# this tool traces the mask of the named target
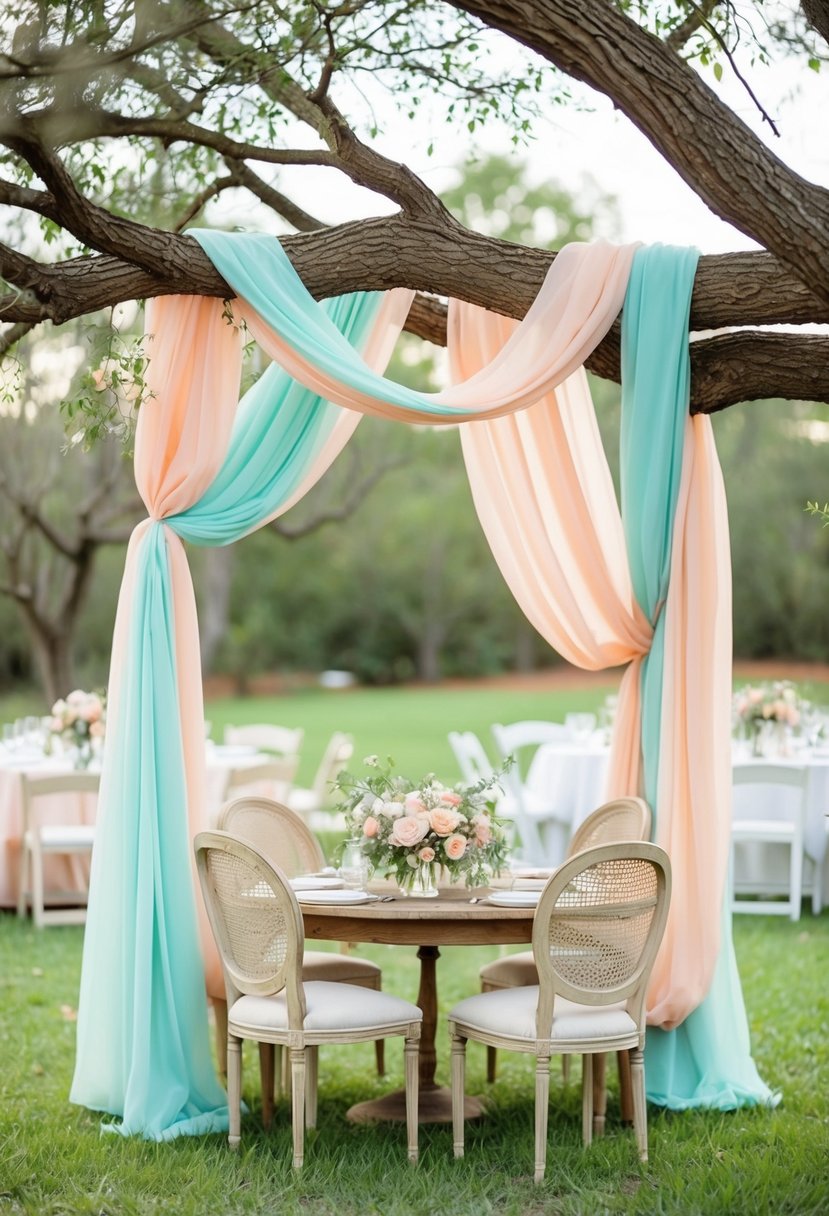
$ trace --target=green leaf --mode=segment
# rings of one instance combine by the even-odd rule
[[[721,63],[717,61],[713,65],[713,71],[715,79],[719,82],[722,78],[723,74],[723,68]]]

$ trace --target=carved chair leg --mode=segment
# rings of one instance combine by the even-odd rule
[[[535,1109],[535,1157],[534,1180],[536,1184],[543,1181],[546,1164],[550,1078],[550,1056],[538,1056],[536,1062]]]
[[[617,1052],[617,1059],[620,1093],[620,1117],[623,1124],[628,1125],[633,1125],[634,1115],[631,1073],[630,1054],[628,1050]]]
[[[213,1012],[218,1071],[222,1076],[226,1077],[228,1073],[227,1047],[228,1041],[227,1020],[227,1001],[214,996],[211,1000]]]
[[[593,1135],[598,1138],[604,1135],[606,1116],[607,1093],[606,1088],[606,1057],[604,1053],[593,1055]]]
[[[265,1042],[258,1043],[259,1053],[260,1074],[262,1105],[262,1117],[263,1125],[266,1130],[270,1128],[273,1116],[274,1104],[274,1073],[275,1049],[273,1044]]]

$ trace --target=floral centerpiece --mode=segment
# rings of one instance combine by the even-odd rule
[[[52,707],[49,727],[52,738],[60,740],[63,747],[73,752],[75,768],[86,769],[93,758],[96,741],[102,741],[105,733],[106,707],[104,694],[74,690],[64,699],[59,699]]]
[[[363,760],[370,772],[364,778],[341,772],[334,784],[342,798],[337,808],[343,813],[353,838],[359,839],[371,867],[394,874],[402,890],[411,895],[437,895],[436,877],[441,870],[453,880],[463,879],[467,886],[485,885],[502,866],[508,851],[505,832],[493,809],[499,773],[468,786],[445,787],[432,773],[417,782],[393,773],[391,758],[383,766],[375,755]]]
[[[734,694],[733,705],[734,722],[739,732],[752,741],[755,753],[762,754],[764,749],[764,738],[768,731],[766,724],[776,728],[782,737],[790,730],[800,725],[804,704],[800,699],[794,685],[789,681],[777,681],[756,686],[746,685]],[[778,750],[784,750],[782,745],[778,740]]]

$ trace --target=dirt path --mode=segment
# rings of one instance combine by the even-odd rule
[[[516,691],[539,692],[613,686],[617,685],[624,669],[619,668],[596,672],[585,671],[567,664],[562,664],[553,668],[527,673],[505,673],[473,680],[447,679],[438,686],[447,690],[481,687]],[[734,675],[738,680],[753,681],[788,679],[799,681],[823,681],[829,683],[829,664],[777,661],[735,661]],[[312,675],[273,673],[251,679],[249,691],[251,695],[267,696],[284,695],[302,688],[317,687],[316,678]],[[232,678],[210,677],[205,683],[205,695],[212,698],[237,695]],[[436,686],[411,684],[411,690]]]

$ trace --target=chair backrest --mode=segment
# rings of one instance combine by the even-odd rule
[[[533,953],[539,976],[539,997],[537,1009],[537,1037],[549,1038],[556,995],[586,1005],[606,1005],[626,1000],[628,1012],[643,1031],[647,982],[666,923],[671,883],[670,863],[664,850],[648,842],[619,842],[580,852],[557,869],[540,896],[533,927]]]
[[[305,822],[297,813],[276,801],[264,797],[244,796],[225,804],[219,815],[218,828],[251,843],[256,850],[290,877],[319,871],[325,864],[325,859],[318,841]]]
[[[764,761],[735,764],[732,771],[732,783],[734,787],[755,787],[759,790],[763,787],[777,787],[780,795],[774,806],[774,815],[764,814],[765,818],[802,819],[805,813],[805,805],[809,774],[808,767]],[[751,804],[751,792],[746,788],[744,797],[734,797],[733,818],[756,818],[756,811]]]
[[[579,826],[572,837],[567,850],[568,858],[586,849],[620,841],[649,840],[651,828],[651,811],[644,799],[633,796],[626,796],[605,803],[590,814]]]
[[[295,776],[299,761],[298,754],[276,758],[257,764],[232,768],[228,772],[225,784],[224,798],[228,799],[236,789],[247,788],[262,785],[271,787],[271,792],[275,793],[281,798],[286,797]]]
[[[525,720],[506,725],[496,724],[492,726],[492,733],[500,755],[504,759],[511,755],[516,757],[516,765],[509,771],[520,780],[521,766],[518,753],[526,747],[536,748],[542,744],[564,742],[571,742],[571,734],[567,727],[562,723],[539,720]]]
[[[288,728],[276,725],[264,724],[253,724],[241,726],[226,726],[224,734],[224,742],[229,745],[250,745],[260,750],[287,755],[294,755],[300,752],[304,738],[304,728]]]
[[[271,995],[285,990],[291,1027],[301,1027],[305,1014],[305,1000],[301,977],[304,930],[299,906],[285,876],[248,843],[224,831],[198,833],[194,842],[198,872],[210,922],[222,962],[229,1006],[242,994]]]
[[[453,731],[448,734],[449,742],[459,767],[463,780],[471,785],[483,778],[487,778],[493,775],[494,770],[478,735],[471,731],[459,732]]]
[[[24,831],[36,820],[36,813],[33,805],[38,798],[47,796],[66,795],[98,794],[100,783],[100,773],[78,772],[46,776],[35,776],[22,774],[21,782],[23,801]]]
[[[354,744],[352,735],[341,732],[334,732],[329,740],[313,780],[312,787],[320,803],[324,803],[330,791],[329,785],[347,765],[354,753]]]

